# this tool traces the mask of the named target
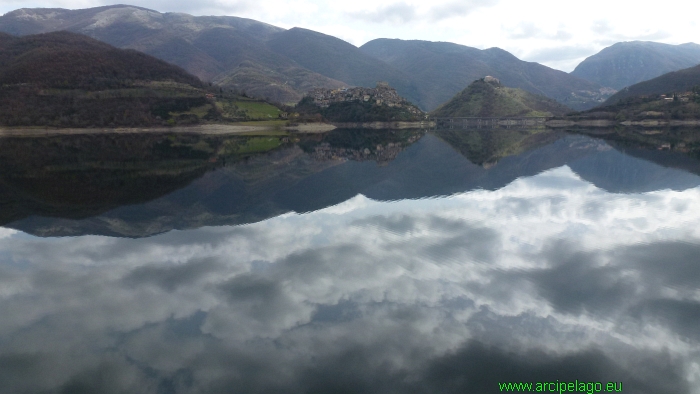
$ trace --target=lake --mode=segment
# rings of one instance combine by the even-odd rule
[[[0,152],[0,393],[497,393],[508,384],[529,383],[542,391],[652,393],[700,393],[700,164],[696,130],[592,130],[588,135],[545,129],[336,130],[326,134],[213,135],[115,134],[1,138]]]

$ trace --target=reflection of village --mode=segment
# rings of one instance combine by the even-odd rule
[[[694,134],[692,129],[684,132],[683,129],[672,132],[670,130],[648,129],[636,129],[632,132],[617,132],[616,135],[625,136],[626,140],[632,141],[636,140],[640,142],[640,147],[650,148],[665,151],[673,151],[688,154],[698,151],[698,137]],[[641,140],[635,135],[643,136]]]
[[[384,105],[391,107],[406,108],[411,114],[420,114],[422,111],[401,97],[394,88],[390,87],[387,82],[378,82],[375,88],[358,87],[334,89],[329,89],[317,88],[310,91],[309,96],[313,97],[315,104],[322,108],[326,108],[332,103],[357,101],[362,102],[369,102],[378,105]]]
[[[384,165],[393,160],[405,149],[422,137],[424,132],[410,136],[406,141],[400,142],[391,142],[384,144],[379,144],[370,148],[358,148],[358,149],[339,147],[332,147],[328,142],[323,142],[314,147],[310,155],[315,160],[320,161],[339,160],[343,161],[347,160],[360,161],[375,161],[380,164]]]

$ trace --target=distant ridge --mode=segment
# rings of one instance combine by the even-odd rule
[[[630,98],[651,95],[670,94],[690,91],[695,87],[700,85],[700,65],[677,71],[671,72],[647,81],[641,82],[621,90],[606,101],[603,106],[613,105]]]
[[[423,106],[427,105],[422,99],[410,75],[363,51],[349,43],[332,36],[327,35],[310,30],[296,27],[285,31],[274,34],[267,43],[268,48],[279,54],[286,56],[308,69],[336,80],[342,80],[352,86],[374,86],[377,81],[386,81],[402,95],[411,101]]]
[[[620,42],[604,49],[580,63],[570,74],[597,83],[604,86],[608,86],[618,90],[661,75],[700,64],[700,45],[693,43],[674,45],[643,41],[634,41],[630,42]]]
[[[368,42],[359,48],[364,52],[376,57],[412,76],[420,92],[425,109],[432,110],[448,100],[471,82],[486,75],[491,75],[499,79],[504,85],[525,90],[532,93],[546,96],[577,110],[593,108],[603,102],[610,94],[597,84],[545,66],[537,63],[523,61],[506,51],[499,48],[492,48],[484,50],[447,42],[434,42],[417,40],[377,39]]]
[[[80,33],[121,48],[135,49],[181,67],[205,81],[214,81],[227,88],[243,91],[250,95],[280,102],[296,102],[310,89],[319,87],[328,88],[338,88],[348,84],[305,69],[284,55],[277,54],[266,47],[265,42],[274,34],[285,30],[268,24],[244,18],[224,16],[205,16],[197,17],[180,13],[161,13],[145,8],[126,5],[109,6],[75,10],[57,9],[20,9],[0,16],[0,31],[16,35],[34,34],[62,30]]]

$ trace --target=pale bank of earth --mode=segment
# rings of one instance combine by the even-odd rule
[[[292,126],[285,127],[285,130],[294,131],[302,133],[322,133],[326,132],[331,131],[337,128],[335,125],[322,123],[311,123],[309,124],[304,124]]]
[[[616,125],[652,127],[659,126],[700,126],[700,120],[695,119],[687,120],[670,120],[647,119],[639,121],[627,121],[619,122],[611,120],[581,120],[577,121],[567,120],[551,120],[546,122],[545,125],[552,128],[577,126],[584,127],[611,127]]]
[[[293,132],[308,133],[320,133],[330,131],[337,127],[329,124],[309,124],[285,127],[273,126],[247,125],[208,124],[206,125],[163,127],[110,128],[4,128],[0,127],[0,136],[33,136],[56,135],[91,134],[111,133],[122,134],[163,133],[190,133],[206,135],[221,135],[284,130]]]
[[[545,122],[545,125],[552,128],[563,127],[579,126],[584,127],[609,127],[614,126],[617,122],[609,120],[582,120],[578,121],[564,120],[552,120]]]

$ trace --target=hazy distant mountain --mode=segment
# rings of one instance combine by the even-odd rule
[[[700,64],[700,45],[692,43],[674,45],[652,42],[635,41],[617,43],[584,60],[570,74],[606,86],[618,89],[651,79],[666,73],[694,66]]]
[[[520,89],[503,87],[498,81],[480,79],[476,80],[446,103],[436,109],[431,115],[439,117],[498,117],[521,116],[542,116],[563,115],[571,110],[571,109],[549,98],[533,94]]]
[[[606,101],[604,105],[613,105],[618,103],[623,100],[633,97],[651,95],[668,94],[686,92],[691,90],[696,86],[700,86],[700,65],[677,71],[671,72],[649,80],[635,84],[621,90]]]
[[[375,39],[359,48],[366,53],[380,59],[414,77],[426,109],[431,110],[448,100],[474,80],[490,75],[499,79],[505,86],[522,89],[537,94],[546,96],[577,110],[592,108],[605,100],[609,95],[602,94],[600,85],[545,66],[537,63],[522,61],[504,50],[497,48],[482,50],[453,43],[390,39]]]
[[[198,17],[177,13],[162,13],[134,6],[117,5],[79,10],[51,9],[21,9],[6,14],[0,18],[0,31],[16,35],[34,34],[59,30],[66,30],[81,33],[118,47],[136,49],[179,66],[204,80],[215,80],[221,84],[235,88],[256,96],[283,102],[299,100],[307,90],[314,87],[337,88],[347,84],[307,70],[289,58],[275,53],[267,48],[265,41],[283,29],[249,19],[225,16],[219,17]]]

